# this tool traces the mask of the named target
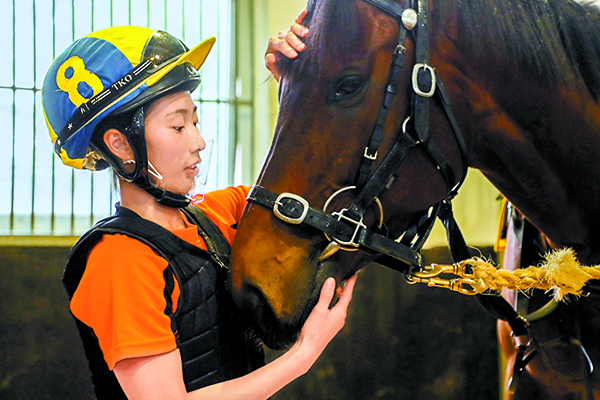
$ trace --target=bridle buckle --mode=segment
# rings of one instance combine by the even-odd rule
[[[436,88],[436,76],[435,72],[433,68],[427,64],[423,63],[418,63],[413,66],[412,81],[413,89],[416,94],[422,97],[426,97],[427,98],[432,97],[435,92]],[[419,85],[419,81],[418,77],[420,70],[424,70],[430,75],[431,79],[431,85],[428,91],[422,90]]]
[[[375,152],[375,154],[371,155],[369,153],[370,150],[369,147],[365,147],[364,154],[363,153],[364,158],[368,159],[373,161],[377,159],[378,155],[378,151]]]
[[[367,229],[367,226],[363,222],[363,217],[361,216],[360,220],[357,221],[344,215],[344,213],[349,210],[345,208],[338,212],[333,212],[332,215],[336,217],[338,221],[345,221],[355,225],[354,231],[349,241],[343,241],[339,239],[334,237],[330,239],[331,239],[343,246],[350,246],[356,248],[360,246],[355,240],[357,236],[360,229]]]
[[[277,198],[274,203],[273,208],[273,212],[277,217],[285,222],[296,225],[301,224],[304,220],[307,214],[310,207],[308,201],[301,197],[297,195],[290,193],[281,193]],[[299,216],[297,217],[292,216],[284,214],[280,209],[280,207],[287,206],[281,201],[286,198],[288,198],[298,202],[302,206],[302,210]],[[296,207],[292,207],[292,209],[287,211],[296,211]]]

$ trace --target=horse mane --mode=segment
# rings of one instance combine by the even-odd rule
[[[600,41],[597,36],[600,31],[600,10],[589,2],[578,3],[572,0],[430,0],[434,7],[434,18],[443,23],[447,15],[458,15],[459,44],[462,50],[475,60],[484,60],[493,55],[510,63],[515,68],[529,72],[544,84],[558,81],[568,84],[582,78],[595,101],[600,100]],[[361,0],[309,0],[308,14],[304,24],[311,30],[305,41],[307,49],[295,59],[278,58],[277,67],[283,75],[290,74],[298,78],[319,73],[322,67],[321,61],[329,57],[340,60],[352,52],[353,46],[359,38],[361,20],[357,14],[355,2]]]
[[[512,60],[514,67],[529,72],[546,84],[558,81],[568,84],[582,78],[595,101],[599,101],[600,93],[600,41],[597,36],[600,31],[600,9],[588,2],[579,3],[572,0],[433,0],[434,7],[440,9],[440,17],[456,13],[459,21],[458,31],[462,49],[474,58],[486,58],[494,54],[506,61]]]

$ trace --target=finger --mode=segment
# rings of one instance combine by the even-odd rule
[[[273,53],[269,53],[265,55],[265,63],[266,67],[270,72],[276,81],[279,81],[280,77],[279,71],[277,70],[276,65],[276,57]]]
[[[340,295],[340,301],[338,302],[338,306],[341,302],[343,307],[344,305],[346,308],[352,298],[352,296],[355,285],[357,279],[357,275],[353,275],[346,283],[344,289]]]
[[[274,53],[279,52],[285,56],[289,58],[295,58],[298,54],[293,46],[295,46],[302,49],[304,45],[297,36],[290,32],[287,32],[277,36],[277,38],[271,38],[267,51],[267,53]],[[298,43],[302,43],[301,47]]]
[[[276,64],[276,57],[273,53],[269,53],[265,55],[265,63],[268,70],[272,72],[275,68]]]
[[[336,282],[334,278],[331,277],[326,280],[321,289],[319,300],[315,308],[320,307],[328,309],[331,302],[334,296],[336,288]]]
[[[298,16],[294,22],[301,25],[303,22],[307,14],[307,10],[305,8]]]
[[[305,47],[305,45],[295,32],[291,31],[286,32],[285,40],[286,44],[292,48],[297,51],[303,51]]]
[[[299,37],[306,37],[309,31],[309,29],[300,24],[295,23],[291,25],[290,30],[292,32]]]

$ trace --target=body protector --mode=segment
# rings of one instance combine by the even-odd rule
[[[55,59],[45,77],[42,90],[43,109],[55,152],[65,164],[78,169],[101,170],[110,165],[121,178],[137,185],[151,194],[163,205],[180,208],[189,204],[189,199],[184,195],[173,193],[159,187],[150,175],[144,128],[144,106],[165,95],[179,91],[193,91],[201,83],[198,70],[205,60],[215,42],[216,38],[209,38],[190,50],[180,40],[165,32],[134,26],[122,26],[104,29],[77,40]],[[122,160],[112,154],[106,147],[100,132],[94,136],[94,129],[106,116],[130,115],[134,113],[131,124],[123,133],[127,138],[134,154],[134,166],[125,166]]]
[[[182,209],[189,221],[196,225],[208,248],[208,252],[182,240],[167,230],[149,221],[143,219],[128,209],[118,206],[117,214],[100,221],[78,241],[72,250],[63,277],[63,285],[71,299],[84,273],[89,252],[104,234],[125,234],[146,244],[170,263],[163,273],[165,281],[164,292],[171,324],[182,359],[184,383],[188,392],[209,385],[243,376],[265,364],[263,351],[249,329],[250,324],[236,307],[226,287],[228,257],[230,252],[229,244],[218,229],[199,208],[192,206]],[[109,370],[93,330],[75,318],[82,339],[96,394],[99,400],[126,398],[113,372]],[[180,289],[177,310],[173,314],[171,297],[174,287],[173,275],[177,279]]]

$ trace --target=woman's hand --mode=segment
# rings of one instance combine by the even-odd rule
[[[344,326],[347,313],[348,306],[350,302],[357,277],[355,274],[347,282],[343,289],[337,288],[340,291],[339,300],[335,306],[330,309],[329,306],[333,298],[336,291],[336,286],[334,278],[328,278],[322,287],[319,300],[303,326],[299,339],[294,347],[297,347],[298,355],[302,354],[306,357],[311,366],[320,355],[328,344]]]
[[[265,53],[265,63],[267,68],[278,82],[279,81],[280,75],[276,68],[277,53],[279,53],[289,58],[294,58],[298,56],[298,52],[304,51],[305,46],[300,38],[304,38],[308,33],[308,29],[302,25],[302,24],[308,12],[304,9],[287,31],[281,31],[276,35],[271,37],[268,42],[268,46]]]

